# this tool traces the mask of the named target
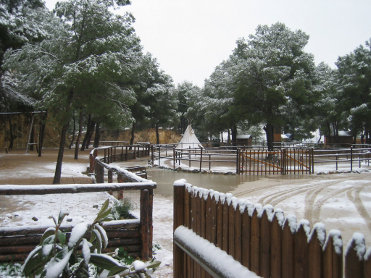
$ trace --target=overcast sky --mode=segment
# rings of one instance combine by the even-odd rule
[[[209,77],[215,67],[228,57],[234,48],[236,40],[254,33],[256,28],[260,24],[270,25],[279,21],[285,24],[292,30],[300,29],[310,36],[306,51],[314,54],[316,63],[323,61],[333,67],[338,57],[349,53],[371,37],[371,0],[365,0],[131,0],[132,5],[124,8],[133,14],[136,19],[135,28],[145,50],[150,53],[158,60],[160,67],[178,83],[186,80],[202,87],[205,79]],[[46,0],[48,9],[53,9],[56,0]]]

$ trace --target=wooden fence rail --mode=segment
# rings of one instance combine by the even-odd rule
[[[237,261],[261,277],[310,278],[318,277],[329,278],[362,278],[371,277],[371,250],[366,251],[365,241],[363,235],[355,234],[349,244],[343,257],[343,244],[340,232],[333,230],[327,234],[322,224],[317,224],[311,229],[307,220],[297,222],[295,217],[286,217],[281,210],[275,210],[270,206],[263,207],[240,201],[231,195],[195,187],[188,184],[183,179],[174,183],[174,231],[179,227],[183,226],[191,230],[199,236],[207,240],[230,255]],[[174,277],[211,277],[201,266],[195,257],[187,255],[175,242],[174,247]]]

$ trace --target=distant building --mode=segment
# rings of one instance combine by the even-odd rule
[[[251,135],[247,135],[241,134],[242,135],[237,135],[236,140],[236,145],[239,146],[251,146],[252,144],[252,137]]]

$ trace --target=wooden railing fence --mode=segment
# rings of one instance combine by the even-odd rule
[[[108,247],[104,251],[112,251],[119,247],[123,247],[132,257],[139,257],[145,260],[152,258],[152,236],[153,232],[152,223],[153,197],[153,189],[156,188],[156,183],[147,180],[134,174],[139,172],[143,177],[147,177],[144,167],[131,167],[128,169],[122,169],[118,167],[114,167],[107,164],[114,161],[125,160],[135,157],[142,156],[149,151],[149,147],[144,146],[128,146],[127,152],[124,146],[125,153],[116,151],[118,149],[123,150],[123,147],[109,147],[93,149],[90,155],[90,168],[91,174],[95,173],[94,180],[99,183],[80,185],[76,184],[64,185],[23,185],[19,186],[15,185],[5,185],[0,187],[0,195],[32,195],[55,194],[89,192],[99,192],[106,191],[111,192],[120,191],[119,196],[122,196],[124,190],[140,190],[140,219],[120,220],[109,222],[103,224],[109,239]],[[7,261],[21,261],[25,259],[30,251],[39,243],[43,232],[49,227],[31,226],[24,226],[20,227],[12,227],[0,228],[0,262]],[[69,225],[65,225],[61,228],[68,232],[73,228]],[[105,183],[105,169],[107,169],[108,179],[108,183]],[[98,154],[101,150],[104,156],[99,158]],[[114,175],[116,175],[117,182],[114,182]]]
[[[323,224],[317,224],[311,229],[308,221],[302,220],[298,224],[295,217],[286,217],[281,210],[275,210],[270,206],[263,207],[240,201],[231,195],[195,187],[188,184],[183,179],[174,183],[174,232],[180,227],[186,227],[224,251],[250,270],[262,277],[309,278],[319,277],[324,278],[362,278],[371,277],[371,249],[367,253],[364,237],[360,234],[355,234],[349,243],[343,257],[343,244],[340,232],[333,230],[327,234]],[[206,271],[205,262],[199,262],[196,256],[188,256],[181,243],[175,235],[174,240],[174,277],[212,277]],[[202,250],[195,250],[196,253]]]
[[[286,175],[287,174],[310,174],[314,172],[314,168],[313,149],[303,148],[285,148],[283,149],[276,149],[272,151],[265,149],[239,149],[237,155],[238,159],[236,172],[241,174],[244,173],[257,175],[278,174]]]

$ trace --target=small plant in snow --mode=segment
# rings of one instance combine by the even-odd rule
[[[131,214],[130,215],[130,210],[132,210],[134,206],[129,198],[125,198],[122,200],[115,200],[112,207],[111,214],[113,218],[113,219],[117,220],[124,219],[128,219],[133,218]]]
[[[111,212],[111,208],[108,207],[109,201],[107,200],[103,205],[92,224],[80,223],[74,226],[68,241],[65,233],[61,229],[61,225],[67,213],[60,212],[58,218],[51,217],[55,223],[55,227],[48,228],[44,233],[39,244],[27,257],[22,267],[23,274],[27,277],[44,277],[53,278],[78,277],[80,278],[91,277],[150,277],[148,269],[155,269],[159,264],[159,262],[153,262],[146,264],[140,261],[134,261],[131,266],[124,264],[106,254],[101,253],[102,249],[108,246],[108,238],[105,231],[99,223],[107,219]],[[90,239],[85,238],[90,234]]]

